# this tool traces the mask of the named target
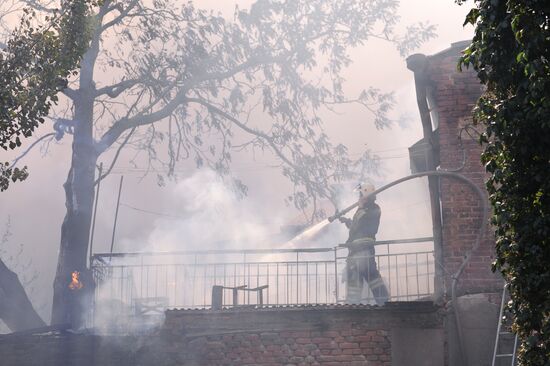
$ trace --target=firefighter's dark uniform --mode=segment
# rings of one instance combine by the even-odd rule
[[[347,261],[347,294],[346,299],[348,303],[360,303],[362,299],[362,294],[363,282],[366,281],[375,298],[376,302],[381,305],[388,300],[388,291],[376,266],[374,245],[375,237],[379,227],[381,212],[380,208],[373,200],[362,207],[358,208],[352,220],[343,218],[342,220],[349,229],[349,237],[346,244],[349,250]]]

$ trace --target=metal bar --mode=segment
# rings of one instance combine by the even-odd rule
[[[191,307],[194,307],[195,305],[195,292],[196,278],[197,260],[197,256],[196,254],[194,258],[193,273],[192,288]]]
[[[140,278],[140,297],[143,297],[143,268],[144,270],[143,263],[143,258],[141,258]]]
[[[389,297],[391,300],[392,295],[391,276],[391,263],[389,253],[389,246],[387,255],[388,254],[387,258],[388,266],[388,289]]]
[[[122,175],[121,175],[118,195],[116,208],[114,222],[113,226],[112,239],[110,249],[110,253],[112,256],[114,245],[115,235],[116,231],[117,221],[120,204],[120,200],[122,189],[124,176]],[[112,257],[113,256],[108,257],[111,259]]]
[[[250,273],[250,264],[247,265],[248,269],[247,286],[250,287],[251,287],[250,276],[251,276]],[[250,292],[247,292],[247,304],[250,304]]]
[[[255,265],[257,266],[256,277],[256,287],[257,287],[261,286],[259,284],[259,264]],[[257,296],[258,298],[258,295]]]
[[[430,292],[430,279],[429,272],[430,274],[429,265],[429,256],[427,252],[426,254],[426,267],[427,273],[426,271],[427,284],[427,288],[429,294]]]
[[[277,263],[276,266],[276,303],[278,306],[279,302],[279,263]]]
[[[207,283],[207,267],[208,266],[204,265],[203,286],[203,307],[206,307],[206,301]]]
[[[337,251],[337,247],[335,247],[334,250],[334,255],[335,275],[335,302],[337,303],[339,299],[339,292],[338,285],[339,287],[338,278],[338,266]],[[327,295],[328,297],[328,293],[327,291]]]
[[[177,296],[178,278],[177,271],[178,273],[178,267],[176,264],[174,267],[174,301],[173,306],[176,307],[178,303]],[[182,302],[183,304],[183,299]]]
[[[149,271],[150,267],[149,266],[145,267],[147,268],[146,275],[146,297],[149,297]]]
[[[308,262],[305,262],[306,268],[306,298],[305,302],[308,303],[309,303],[309,267]]]
[[[158,297],[158,281],[159,277],[158,272],[159,267],[157,264],[155,267],[155,297]]]
[[[99,198],[101,178],[102,175],[103,163],[100,163],[99,168],[98,167],[99,171],[98,177],[99,177],[95,194],[94,210],[93,213],[91,229],[89,244],[89,262],[90,267],[92,266],[93,244],[94,235],[95,231],[96,216],[97,212],[97,207]]]
[[[405,256],[405,288],[406,290],[407,300],[409,300],[409,286],[408,281],[409,283],[408,272],[408,258],[406,253]]]
[[[328,303],[328,266],[326,262],[325,263],[325,303]],[[338,302],[338,300],[337,298],[335,302]]]
[[[419,274],[418,259],[418,255],[417,253],[415,254],[416,274],[417,292],[418,295],[420,293],[419,282]]]
[[[120,270],[120,298],[121,310],[124,302],[123,294],[124,294],[123,288],[124,290],[124,267],[121,267]]]
[[[270,286],[269,288],[270,282],[270,275],[269,271],[270,265],[269,263],[265,266],[267,266],[266,271],[267,283],[268,287],[266,291],[267,295],[267,305],[271,304],[270,303],[270,291],[269,293]]]
[[[297,294],[296,300],[296,304],[299,304],[299,265],[299,254],[297,251],[296,256],[296,296]]]
[[[319,263],[315,263],[315,303],[318,304],[319,302]]]
[[[499,334],[501,329],[503,312],[505,300],[506,291],[506,287],[505,286],[503,292],[502,296],[500,309],[499,314],[499,320],[498,322],[496,336],[494,350],[493,354],[492,365],[495,366],[496,359],[498,350]]]
[[[399,288],[399,268],[397,258],[397,254],[395,257],[396,275],[397,290],[396,294],[398,297],[400,293]]]
[[[226,254],[265,254],[288,253],[315,253],[332,252],[334,248],[303,248],[301,249],[259,249],[237,250],[222,250],[182,251],[160,252],[132,252],[124,253],[120,252],[114,253],[97,253],[93,255],[94,258],[105,257],[120,257],[143,256],[162,256],[166,255],[170,256],[185,255],[193,255],[198,254],[203,255]],[[432,241],[434,239],[430,237],[420,237],[422,238],[403,239],[376,241],[375,245],[392,244],[400,244],[426,242]]]
[[[287,261],[286,266],[286,303],[289,304],[289,264]]]

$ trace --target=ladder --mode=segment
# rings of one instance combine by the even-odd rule
[[[504,316],[507,315],[505,310],[506,300],[508,297],[507,285],[504,286],[499,314],[499,318],[492,361],[492,366],[506,366],[504,365],[514,366],[516,362],[516,353],[518,341],[518,335],[511,332],[511,325],[509,322],[510,317],[507,317],[508,322],[503,323]]]

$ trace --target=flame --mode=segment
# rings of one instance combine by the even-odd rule
[[[80,272],[76,271],[73,271],[71,275],[72,279],[68,287],[72,290],[78,290],[82,289],[83,285],[79,280]]]

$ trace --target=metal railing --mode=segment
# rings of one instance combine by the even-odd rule
[[[127,253],[97,254],[92,257],[92,268],[96,283],[95,301],[96,311],[106,310],[112,315],[136,312],[136,307],[153,311],[157,308],[210,308],[212,304],[212,287],[223,286],[222,306],[247,305],[257,305],[261,295],[264,306],[344,303],[346,298],[346,284],[342,276],[345,271],[347,248],[327,248],[192,251],[152,253]],[[432,237],[376,242],[376,263],[390,295],[390,301],[404,301],[415,300],[433,295],[434,289],[434,263]],[[366,285],[363,294],[363,303],[375,303]],[[262,294],[257,291],[230,290],[234,288],[251,289],[263,287]],[[410,243],[417,243],[413,249]],[[239,298],[234,299],[235,292]]]

